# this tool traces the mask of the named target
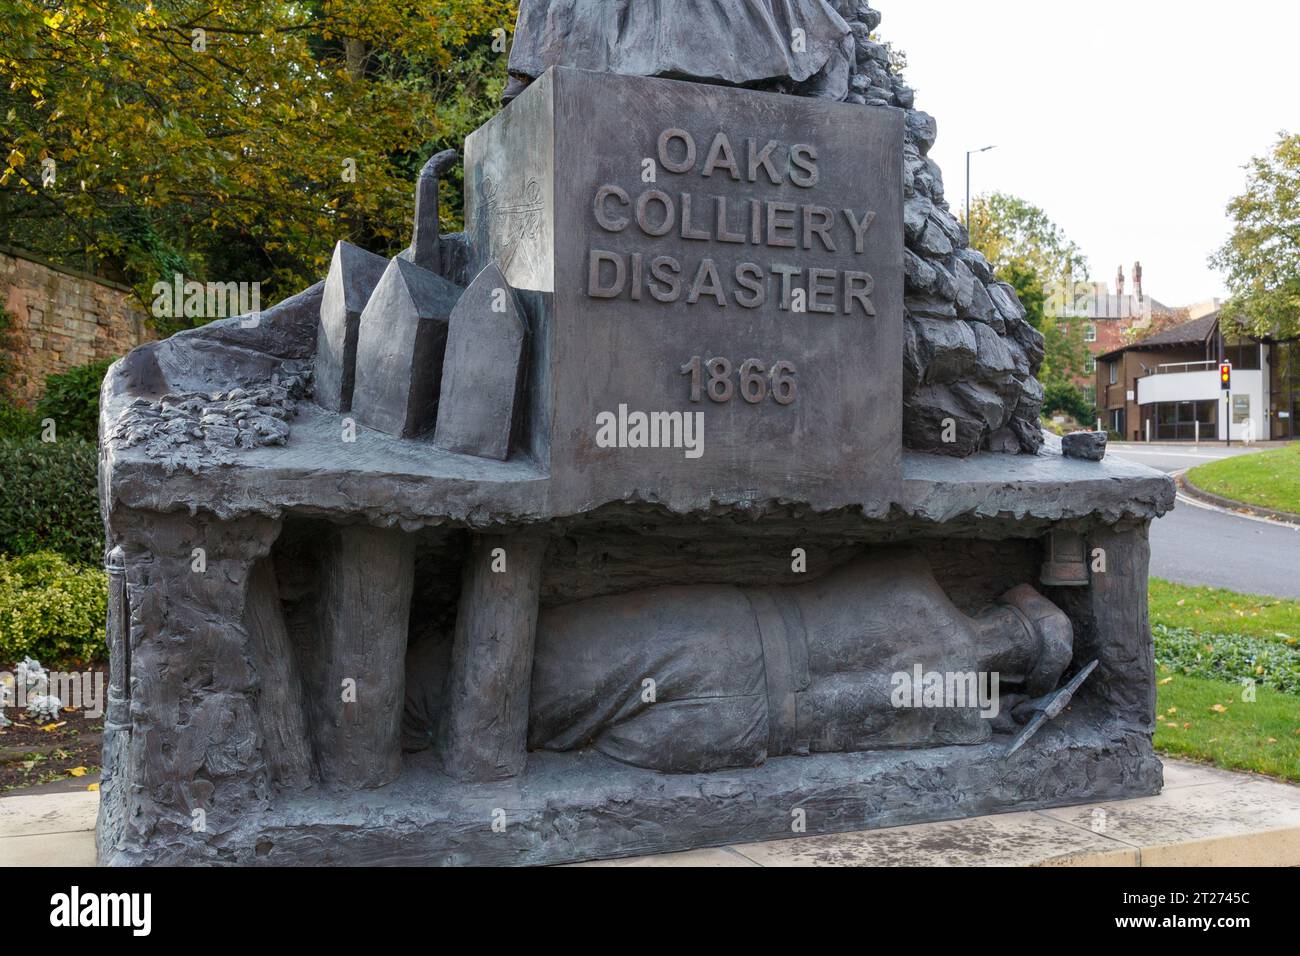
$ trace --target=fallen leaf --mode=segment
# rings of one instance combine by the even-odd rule
[[[86,767],[82,766],[78,766],[70,769],[68,772],[71,776],[78,777],[84,776],[88,771]]]
[[[89,791],[96,792],[100,790],[100,784],[96,782],[88,785],[86,789]]]
[[[1208,709],[1220,714],[1225,713],[1228,709],[1223,705],[1217,703]]]
[[[1177,729],[1179,724],[1173,722],[1169,722],[1165,724],[1166,728]]]
[[[1173,681],[1174,677],[1169,677],[1159,681],[1159,685],[1166,685]]]

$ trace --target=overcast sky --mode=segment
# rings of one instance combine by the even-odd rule
[[[916,106],[936,116],[940,137],[931,155],[943,170],[947,197],[956,212],[965,204],[965,151],[994,143],[998,148],[972,158],[972,192],[1000,190],[1016,194],[1043,208],[1086,252],[1094,278],[1113,283],[1117,266],[1143,262],[1145,291],[1167,305],[1185,305],[1225,293],[1221,277],[1205,261],[1228,234],[1225,204],[1245,186],[1244,163],[1269,149],[1279,131],[1300,132],[1300,4],[1289,0],[1084,0],[873,0],[884,19],[878,33],[908,54],[907,78],[918,94]]]

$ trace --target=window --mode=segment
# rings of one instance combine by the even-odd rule
[[[1097,341],[1097,327],[1095,323],[1089,323],[1085,331],[1085,341],[1090,343]]]
[[[1109,369],[1109,384],[1114,385],[1118,383],[1118,362],[1108,363]]]
[[[1153,410],[1145,414],[1152,424],[1152,438],[1156,440],[1191,440],[1198,437],[1202,439],[1213,439],[1216,433],[1215,426],[1218,400],[1203,400],[1155,404]]]
[[[1235,370],[1260,370],[1260,347],[1257,343],[1246,340],[1239,341],[1225,343],[1222,359],[1231,362]]]
[[[1083,387],[1082,391],[1085,401],[1091,405],[1096,405],[1096,386],[1091,384]]]
[[[1096,360],[1090,356],[1085,360],[1084,367],[1084,374],[1092,374],[1095,372],[1096,364]]]

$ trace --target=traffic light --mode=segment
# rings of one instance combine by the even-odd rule
[[[1227,391],[1231,389],[1231,375],[1232,367],[1230,363],[1224,362],[1219,365],[1220,382],[1222,390]]]

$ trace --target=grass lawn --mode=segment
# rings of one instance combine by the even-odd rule
[[[1169,627],[1185,627],[1199,633],[1216,634],[1239,634],[1265,638],[1300,639],[1300,601],[1250,595],[1209,587],[1187,586],[1153,578],[1149,582],[1150,618],[1152,625],[1162,624]]]
[[[1225,459],[1190,469],[1186,478],[1197,488],[1227,498],[1270,509],[1300,514],[1300,443],[1293,443],[1280,449]]]
[[[1300,698],[1258,686],[1254,702],[1243,702],[1243,685],[1160,671],[1157,676],[1157,722],[1154,740],[1156,749],[1167,754],[1206,762],[1225,769],[1252,771],[1300,783]]]
[[[1157,701],[1156,749],[1166,754],[1205,762],[1227,769],[1252,771],[1300,783],[1300,697],[1257,685],[1253,702],[1243,701],[1243,684],[1180,673],[1177,667],[1161,667],[1157,674]],[[1300,640],[1300,601],[1248,595],[1214,588],[1186,586],[1154,578],[1148,583],[1151,625],[1182,629],[1204,636],[1208,644],[1223,644],[1227,635],[1274,641],[1281,647],[1295,647]]]

